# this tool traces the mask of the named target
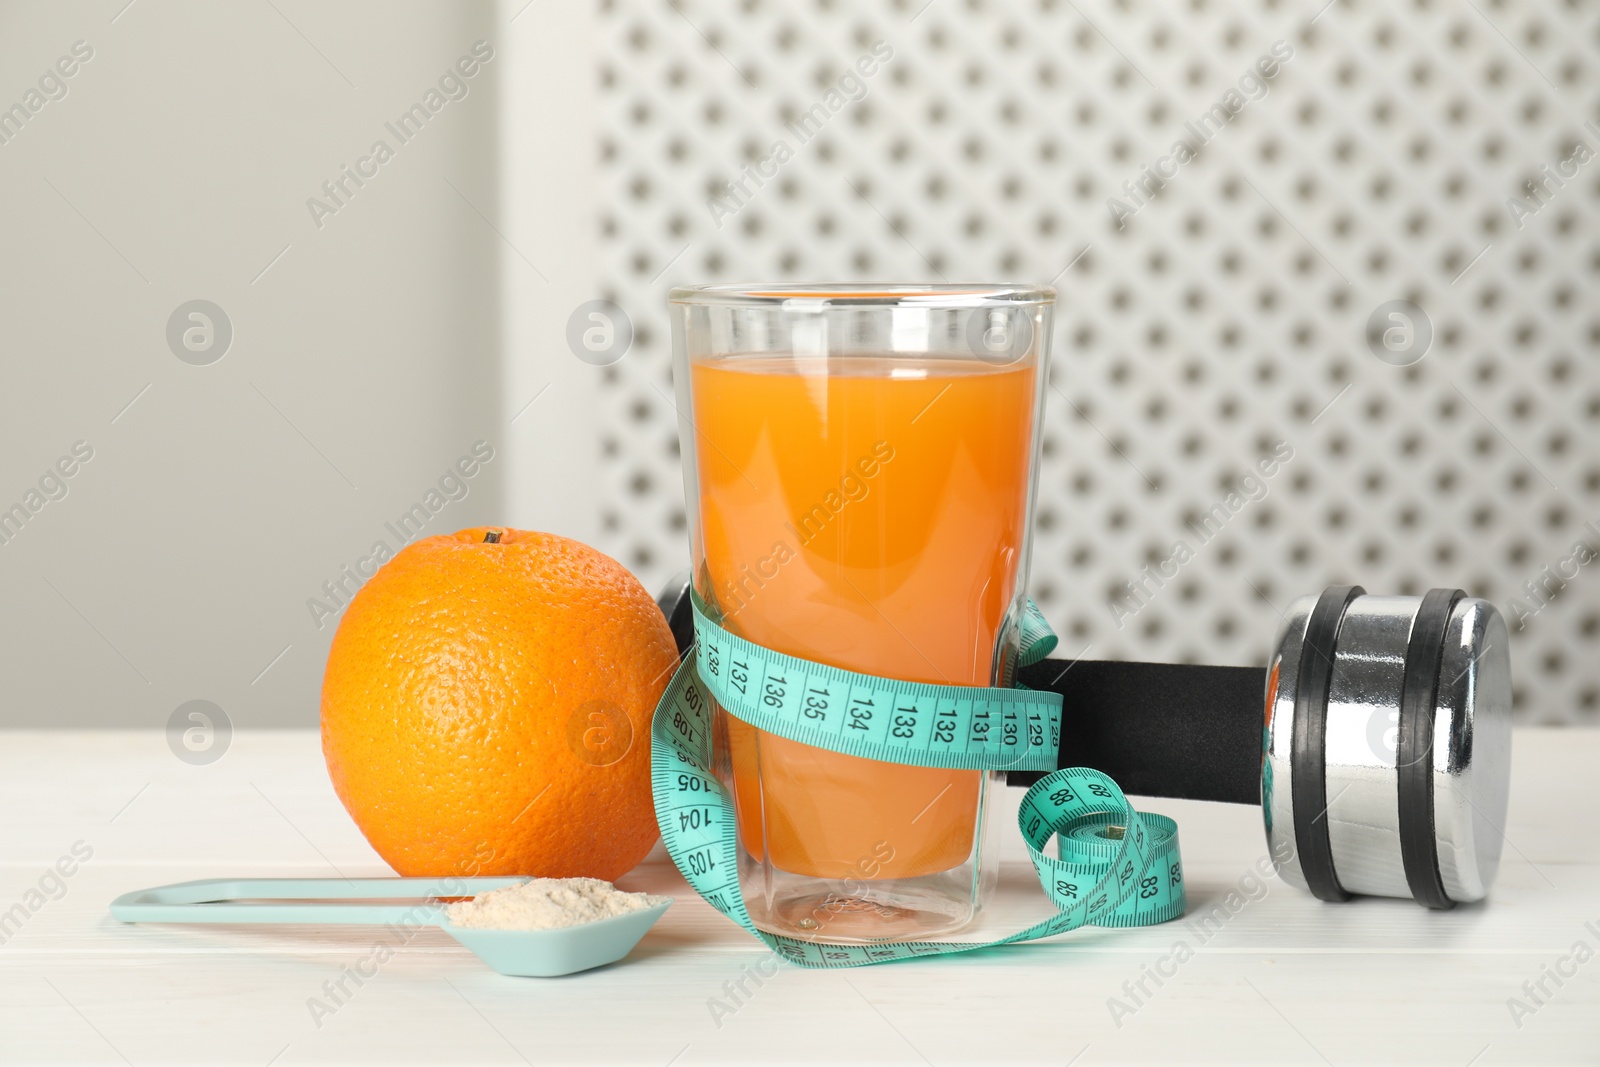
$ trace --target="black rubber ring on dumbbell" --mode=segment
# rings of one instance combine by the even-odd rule
[[[1320,900],[1343,903],[1352,897],[1339,882],[1333,862],[1327,814],[1326,761],[1326,728],[1329,697],[1338,635],[1350,603],[1366,591],[1360,586],[1333,586],[1324,591],[1310,613],[1302,643],[1296,686],[1291,758],[1295,840],[1301,872],[1310,891]]]
[[[1456,605],[1466,594],[1460,589],[1433,589],[1425,595],[1413,621],[1407,647],[1402,693],[1399,707],[1396,756],[1399,838],[1406,880],[1416,902],[1434,909],[1450,909],[1456,903],[1447,896],[1438,861],[1434,815],[1433,742],[1438,694],[1447,630]]]
[[[694,622],[692,612],[692,582],[690,572],[685,570],[672,578],[656,600],[666,618],[680,656],[685,655],[694,642]]]

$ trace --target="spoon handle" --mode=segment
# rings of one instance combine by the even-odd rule
[[[206,879],[138,890],[118,897],[110,906],[112,917],[123,922],[219,923],[274,923],[437,926],[445,912],[439,898],[466,897],[527,882],[525,877],[489,877],[313,879]],[[409,903],[373,904],[374,899],[407,899]]]

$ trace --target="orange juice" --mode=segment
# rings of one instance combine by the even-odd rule
[[[734,356],[691,365],[696,460],[704,569],[699,585],[726,615],[725,628],[764,647],[835,666],[910,681],[985,686],[996,683],[997,641],[1014,599],[1026,532],[1037,366],[997,367],[972,358],[851,355],[814,359]],[[751,855],[789,873],[825,878],[906,878],[950,870],[967,861],[973,849],[982,772],[903,766],[829,752],[766,733],[729,717],[728,736],[741,841]]]

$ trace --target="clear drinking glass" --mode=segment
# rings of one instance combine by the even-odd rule
[[[695,588],[712,617],[731,632],[770,649],[851,670],[912,681],[979,686],[1010,684],[1018,649],[1054,291],[1010,286],[777,286],[676,288],[670,296],[674,365]],[[764,930],[838,944],[947,935],[969,923],[995,884],[998,859],[986,813],[999,773],[904,766],[833,753],[758,730],[717,708],[715,722],[716,766],[734,798],[740,837],[740,884],[753,920]]]

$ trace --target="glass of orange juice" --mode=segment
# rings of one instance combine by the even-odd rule
[[[775,285],[683,287],[671,293],[672,344],[695,591],[709,617],[734,634],[772,650],[837,667],[912,682],[981,686],[1009,685],[1018,651],[1054,290],[1011,286]],[[759,730],[718,708],[714,719],[717,768],[734,799],[739,835],[741,888],[754,923],[771,932],[842,944],[951,934],[971,921],[996,881],[998,857],[987,812],[1000,773],[907,766],[826,751]]]

